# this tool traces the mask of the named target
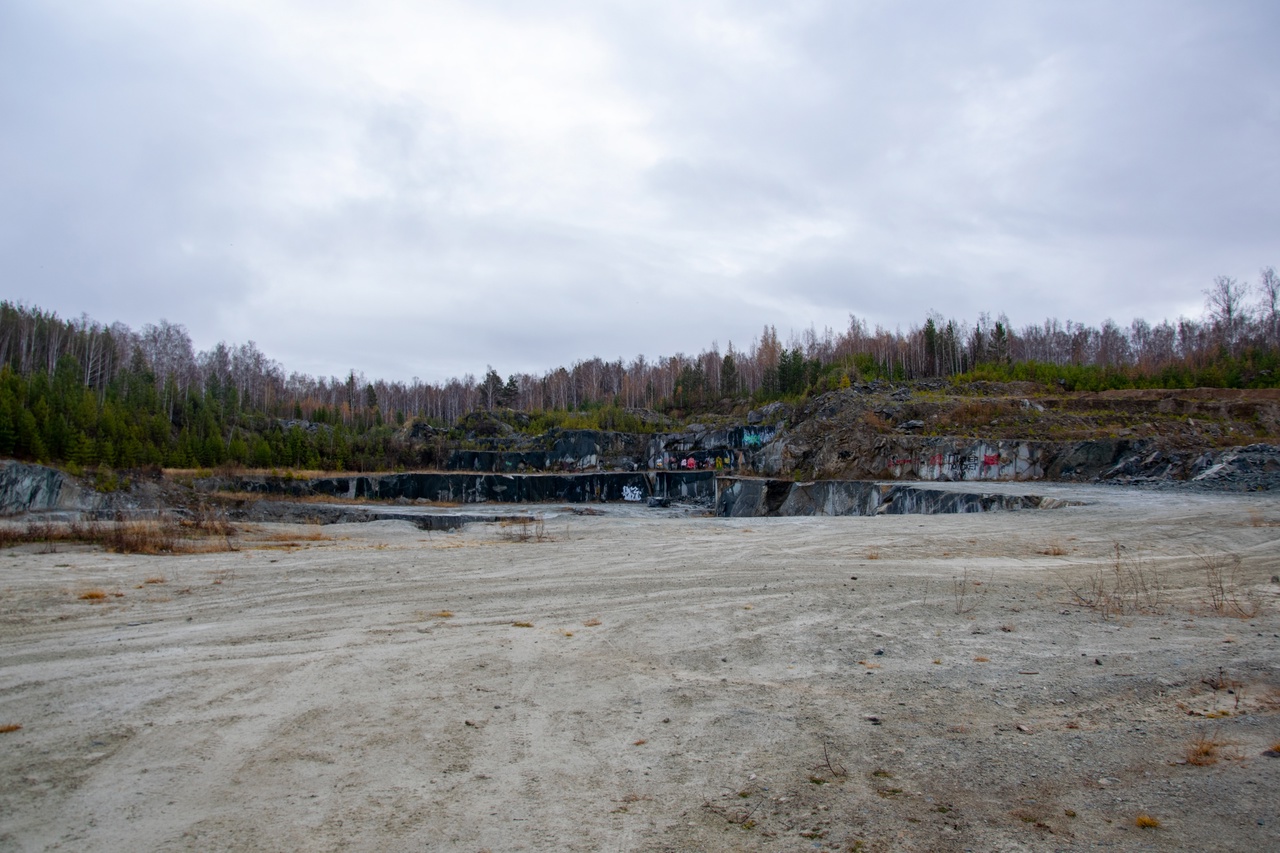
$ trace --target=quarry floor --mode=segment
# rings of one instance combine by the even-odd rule
[[[113,555],[93,548],[22,546],[0,552],[0,728],[0,817],[0,850],[883,851],[1280,850],[1280,843],[1280,704],[1280,548],[1280,498],[1039,485],[1011,487],[1085,502],[1080,506],[1012,513],[856,518],[715,519],[662,510],[604,509],[599,516],[540,506],[544,527],[474,523],[455,533],[426,533],[407,523],[244,526],[233,552],[164,556]],[[1089,607],[1101,583],[1115,605]]]

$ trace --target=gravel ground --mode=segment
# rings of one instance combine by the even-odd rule
[[[544,529],[474,523],[455,533],[426,533],[405,522],[244,527],[235,552],[150,557],[25,546],[0,552],[0,726],[22,726],[0,735],[0,850],[744,850],[749,851],[1280,850],[1280,710],[1280,534],[1280,498],[1039,485],[1023,489],[1085,503],[1051,510],[927,517],[716,519],[655,510],[584,515],[546,506]]]

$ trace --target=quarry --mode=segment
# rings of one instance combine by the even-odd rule
[[[452,468],[399,472],[139,472],[125,489],[101,493],[89,480],[28,463],[0,462],[0,763],[0,848],[19,850],[828,850],[832,851],[1265,850],[1280,842],[1280,503],[1275,488],[1277,450],[1266,429],[1246,435],[1233,414],[1212,421],[1196,399],[1178,428],[1243,436],[1241,444],[1142,434],[1028,437],[927,436],[925,427],[858,429],[866,418],[828,413],[826,434],[795,411],[775,421],[637,437],[561,432],[533,448],[459,447]],[[931,416],[902,410],[899,425]]]

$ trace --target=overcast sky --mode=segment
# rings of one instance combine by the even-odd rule
[[[1274,0],[994,2],[861,0],[734,2],[247,0],[0,0],[0,296],[61,313],[141,326],[164,318],[187,326],[198,349],[251,340],[291,371],[434,381],[486,370],[536,372],[596,355],[609,360],[748,345],[767,322],[785,338],[810,326],[847,328],[849,313],[904,331],[933,311],[971,322],[980,311],[1006,312],[1016,328],[1051,316],[1091,323],[1198,316],[1213,275],[1256,281],[1259,267],[1280,264],[1280,4]]]

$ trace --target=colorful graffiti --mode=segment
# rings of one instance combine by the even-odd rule
[[[774,439],[776,435],[776,429],[772,427],[766,428],[744,428],[743,432],[742,443],[742,447],[753,448],[760,447],[768,443]]]

